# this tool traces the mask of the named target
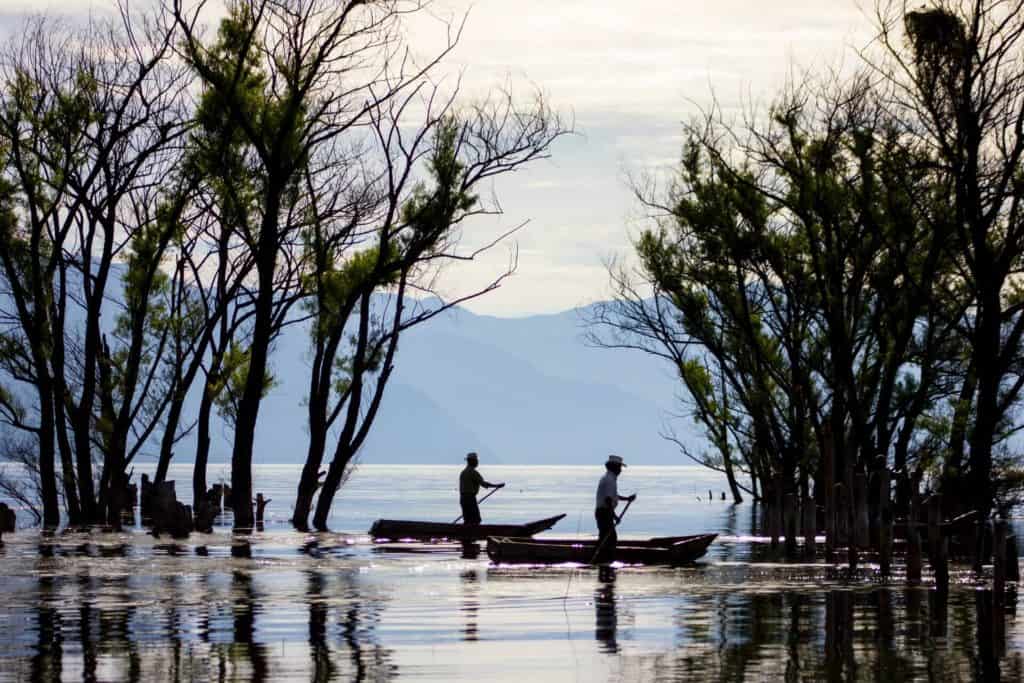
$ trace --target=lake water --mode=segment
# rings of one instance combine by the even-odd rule
[[[0,559],[0,681],[41,680],[430,680],[537,681],[1024,680],[1024,622],[1014,589],[1009,592],[1004,619],[995,619],[986,574],[978,578],[966,567],[955,568],[948,602],[939,602],[932,587],[907,588],[900,568],[885,582],[869,562],[854,574],[821,561],[797,564],[778,561],[758,532],[754,506],[722,503],[720,477],[699,467],[627,468],[620,479],[620,493],[639,493],[620,528],[621,537],[716,532],[721,536],[698,565],[682,568],[621,567],[610,573],[577,566],[533,567],[494,566],[482,555],[468,560],[456,545],[374,544],[364,533],[377,517],[450,521],[457,517],[457,467],[367,466],[360,467],[337,497],[329,534],[301,534],[288,527],[298,466],[256,466],[254,488],[271,498],[265,530],[244,538],[231,535],[228,517],[213,535],[194,534],[185,543],[156,539],[139,530],[116,534],[61,534],[47,538],[32,529],[5,536]],[[480,469],[487,479],[509,484],[482,505],[484,521],[517,522],[568,513],[548,535],[592,535],[593,494],[602,467],[487,467]],[[182,498],[189,498],[190,467],[174,466]],[[228,473],[213,467],[211,483]]]

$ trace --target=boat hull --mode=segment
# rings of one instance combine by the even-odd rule
[[[368,533],[375,538],[384,538],[394,540],[406,539],[427,540],[449,539],[454,540],[476,540],[494,536],[528,537],[545,530],[549,529],[566,516],[563,514],[524,524],[513,525],[493,524],[471,525],[401,520],[376,520]]]
[[[595,540],[506,538],[489,537],[487,545],[488,556],[496,563],[519,563],[542,564],[570,563],[592,564],[599,544]],[[622,539],[616,546],[613,561],[629,564],[654,564],[677,565],[691,563],[703,556],[717,534],[701,534],[703,535],[658,538],[635,541]]]

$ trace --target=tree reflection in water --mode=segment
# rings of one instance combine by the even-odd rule
[[[375,592],[366,592],[370,589],[359,582],[358,575],[352,572],[344,572],[339,577],[342,589],[341,596],[347,604],[342,625],[342,637],[349,650],[350,656],[354,671],[347,673],[347,679],[359,681],[368,680],[377,681],[390,679],[397,675],[398,669],[392,662],[393,652],[381,644],[378,635],[382,613],[387,603],[386,595]]]
[[[565,677],[658,681],[825,680],[1024,680],[1015,591],[1008,590],[1006,606],[993,606],[991,593],[965,569],[946,595],[927,587],[877,584],[819,567],[728,562],[678,569],[575,569],[572,582],[564,568],[498,567],[461,559],[459,548],[418,547],[406,555],[391,553],[382,560],[368,548],[361,557],[345,542],[302,550],[306,537],[293,544],[293,556],[252,545],[213,539],[201,547],[83,542],[75,536],[67,544],[9,545],[1,555],[8,577],[0,591],[0,680],[252,680],[381,681],[402,673],[447,679],[466,675],[465,663],[500,653],[509,676],[561,666]],[[743,560],[749,552],[735,541],[726,551]],[[566,642],[579,659],[565,663]]]
[[[351,681],[388,680],[397,674],[397,668],[391,663],[392,651],[381,646],[376,635],[382,609],[387,601],[382,595],[363,595],[358,579],[351,572],[327,573],[315,569],[307,572],[306,600],[309,612],[309,648],[312,670],[310,679],[318,682],[337,680]],[[348,668],[343,666],[342,651],[347,651]]]
[[[331,681],[336,674],[336,669],[331,660],[331,656],[327,638],[327,624],[329,611],[324,593],[324,575],[319,571],[313,570],[308,573],[307,599],[309,606],[309,638],[311,658],[313,663],[313,680],[318,682]]]
[[[61,680],[63,652],[62,645],[63,639],[61,618],[56,605],[56,588],[57,580],[51,576],[41,576],[39,581],[38,598],[37,652],[31,659],[31,680],[38,681]]]
[[[253,587],[251,571],[235,570],[232,575],[234,642],[231,648],[231,658],[234,663],[248,663],[250,674],[247,679],[258,682],[268,680],[268,664],[265,646],[257,640],[255,627],[256,607],[260,599]]]
[[[654,680],[760,680],[899,681],[1024,680],[1024,661],[1020,652],[1006,653],[1003,616],[1011,626],[1016,612],[1015,594],[1006,593],[1011,602],[1001,614],[993,610],[991,590],[957,591],[944,597],[934,590],[879,587],[846,587],[818,593],[785,592],[767,593],[736,593],[731,596],[694,596],[686,609],[678,612],[677,654],[673,657],[657,657],[651,664],[649,677]],[[708,614],[713,628],[693,615]],[[785,641],[784,653],[778,646]]]

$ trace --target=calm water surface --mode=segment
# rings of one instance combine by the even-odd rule
[[[718,497],[722,485],[714,474],[698,468],[628,468],[620,479],[620,491],[640,493],[621,526],[623,537],[715,531],[722,534],[699,565],[679,569],[622,567],[609,574],[588,567],[498,567],[453,545],[373,544],[364,532],[378,517],[451,520],[459,514],[455,491],[458,467],[362,466],[338,496],[329,534],[299,534],[288,527],[298,466],[260,466],[255,471],[256,489],[272,499],[264,532],[233,538],[228,527],[178,543],[152,537],[139,530],[118,534],[61,534],[47,539],[32,529],[5,536],[0,558],[0,681],[41,680],[468,680],[549,681],[936,680],[1024,680],[1024,628],[1014,590],[1010,592],[1004,620],[996,619],[985,580],[964,567],[956,571],[948,603],[939,602],[930,586],[908,589],[899,574],[883,583],[870,563],[854,575],[825,563],[786,564],[775,559],[758,530],[754,507],[707,500],[709,486]],[[569,515],[547,535],[593,534],[593,491],[602,468],[546,467],[486,467],[484,477],[509,484],[481,506],[485,521],[525,521],[563,512]],[[188,498],[190,468],[171,467],[183,497]],[[215,469],[211,481],[228,474]]]

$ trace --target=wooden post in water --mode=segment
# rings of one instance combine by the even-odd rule
[[[834,457],[830,434],[826,427],[823,442],[824,475],[823,488],[825,547],[826,562],[834,562],[834,555],[836,540],[836,522]]]
[[[916,471],[910,479],[910,510],[907,520],[906,534],[907,546],[907,581],[909,585],[920,585],[922,568],[922,558],[921,537],[919,529],[920,509],[920,495],[919,491],[921,475]]]
[[[815,537],[817,529],[815,500],[812,495],[808,494],[804,499],[802,509],[804,544],[804,556],[808,559],[814,559],[816,552],[816,542]]]
[[[888,469],[884,468],[877,473],[879,504],[879,553],[880,569],[883,576],[888,576],[891,570],[893,513],[891,494],[891,475]]]
[[[993,556],[993,593],[994,611],[998,611],[1000,618],[1002,615],[1002,606],[1004,602],[1005,595],[1007,548],[1007,525],[1005,519],[999,519],[995,522],[994,531]]]
[[[867,476],[863,473],[856,473],[854,477],[853,506],[853,538],[851,542],[856,544],[859,549],[865,549],[870,546],[867,495]]]
[[[797,516],[798,512],[797,503],[797,497],[795,493],[787,493],[784,498],[784,520],[785,550],[787,557],[795,557],[797,554]]]

